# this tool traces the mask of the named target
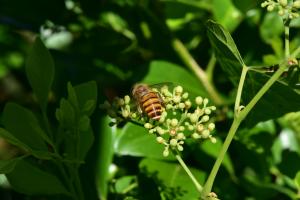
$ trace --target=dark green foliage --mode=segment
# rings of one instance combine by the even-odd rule
[[[247,105],[274,72],[264,72],[265,68],[283,63],[284,55],[283,24],[276,12],[265,12],[260,5],[261,1],[249,0],[119,0],[100,1],[68,0],[25,1],[2,0],[0,4],[0,119],[0,174],[0,194],[0,199],[91,200],[97,199],[110,200],[188,200],[199,199],[199,194],[189,178],[174,156],[162,157],[163,145],[157,144],[156,138],[143,127],[130,123],[109,127],[111,120],[97,105],[115,97],[130,94],[133,84],[140,82],[151,84],[166,83],[182,86],[192,100],[196,96],[210,97],[207,89],[192,71],[186,66],[172,45],[173,38],[180,40],[209,77],[208,82],[213,85],[224,100],[212,118],[216,125],[214,135],[217,139],[216,145],[208,141],[197,143],[186,141],[182,157],[200,183],[204,183],[223,144],[233,118],[232,108],[243,65],[249,66],[242,94],[242,105]],[[300,147],[300,127],[299,64],[287,70],[287,75],[280,78],[258,102],[243,123],[228,150],[213,187],[220,199],[229,200],[239,199],[282,200],[299,198],[300,182],[300,167],[299,163]],[[300,46],[299,29],[300,19],[291,21],[290,46],[291,53]],[[5,176],[10,184],[2,180]],[[213,52],[216,57],[216,65],[213,56]],[[211,98],[209,104],[214,104]]]

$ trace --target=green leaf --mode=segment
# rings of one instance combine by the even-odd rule
[[[265,16],[262,23],[260,27],[260,34],[263,40],[267,43],[271,43],[272,40],[280,37],[284,30],[284,27],[283,22],[280,16],[275,12],[268,12]]]
[[[208,96],[208,95],[205,90],[201,84],[196,78],[183,68],[175,64],[169,62],[163,61],[153,61],[150,63],[150,67],[149,71],[142,81],[142,82],[150,84],[155,84],[159,83],[170,82],[174,84],[175,86],[177,85],[181,85],[185,90],[189,91],[192,95],[193,96],[201,95],[202,96]]]
[[[126,190],[132,183],[136,182],[136,176],[124,176],[116,180],[115,187],[116,192],[119,193],[124,193],[125,190],[126,192]]]
[[[179,198],[182,200],[194,200],[199,199],[199,192],[195,188],[193,183],[187,174],[179,164],[175,163],[161,161],[147,158],[148,159],[143,159],[139,165],[141,171],[147,174],[155,180],[156,180],[158,185],[166,187],[170,189],[176,189],[181,192],[182,196]],[[201,184],[203,184],[205,179],[205,173],[190,167],[189,168],[197,180]]]
[[[231,32],[235,30],[237,26],[241,23],[243,17],[241,12],[234,6],[231,0],[213,0],[213,11],[214,17],[218,23],[222,24],[225,27]]]
[[[69,128],[74,126],[76,120],[75,117],[76,117],[74,108],[73,107],[69,101],[63,98],[62,98],[60,102],[60,106],[56,111],[56,117],[57,119],[63,127]]]
[[[299,94],[287,85],[281,82],[277,81],[269,90],[258,102],[246,118],[246,124],[248,127],[252,127],[258,122],[276,118],[288,112],[296,111],[300,110]],[[220,25],[214,22],[210,21],[208,23],[208,36],[215,52],[218,60],[223,70],[227,74],[234,85],[238,85],[241,73],[242,66],[245,65],[235,44],[229,32]],[[250,70],[246,78],[242,98],[244,106],[256,95],[258,91],[267,81],[270,77],[266,75]],[[275,108],[281,108],[279,109],[273,109]]]
[[[145,157],[161,159],[165,159],[165,157],[163,157],[164,146],[156,142],[156,138],[153,134],[149,134],[147,130],[144,127],[136,125],[131,123],[127,123],[123,129],[120,135],[116,140],[114,148],[115,148],[115,152],[120,155],[127,155],[140,157],[144,156]]]
[[[294,179],[295,184],[298,190],[300,189],[300,171],[298,171]]]
[[[26,73],[31,86],[37,98],[40,105],[43,110],[46,110],[48,99],[48,94],[49,94],[54,77],[54,63],[51,56],[49,52],[40,39],[37,37],[35,41],[26,63]]]
[[[238,83],[241,72],[242,66],[244,66],[245,65],[243,60],[235,44],[235,43],[230,34],[227,30],[220,25],[210,20],[209,20],[207,24],[208,34],[209,39],[218,60],[222,67],[224,71],[228,74],[231,81],[236,84]]]
[[[111,165],[113,157],[114,151],[113,147],[114,145],[114,138],[118,129],[115,127],[110,127],[108,123],[112,120],[108,117],[106,117],[101,119],[99,123],[99,132],[98,130],[99,139],[96,141],[99,141],[99,145],[96,145],[99,154],[97,158],[97,168],[100,170],[97,170],[96,176],[98,194],[99,192],[101,199],[106,199],[107,197],[107,190],[110,173],[109,170],[109,166]]]
[[[34,151],[41,151],[48,152],[48,149],[45,143],[43,138],[45,138],[46,134],[41,128],[36,118],[31,111],[17,104],[13,103],[6,103],[3,113],[3,122],[5,127],[18,141],[15,140],[11,137],[12,142],[23,146],[19,141],[20,141]]]
[[[217,137],[217,142],[215,143],[210,142],[212,141],[206,140],[200,145],[201,150],[207,154],[213,157],[213,158],[217,158],[221,149],[223,144],[221,140],[218,138]],[[224,161],[223,159],[222,164],[226,169],[231,176],[235,176],[234,171],[233,165],[231,160],[228,154],[225,154]]]
[[[14,170],[15,167],[20,160],[24,158],[25,157],[19,157],[15,158],[7,160],[0,160],[0,174],[5,174],[9,173]]]
[[[76,93],[78,101],[79,108],[81,112],[89,116],[92,114],[96,106],[97,98],[97,85],[95,81],[91,81],[75,86],[74,89]]]
[[[15,190],[21,193],[31,195],[36,195],[41,194],[45,195],[54,194],[64,194],[68,195],[69,193],[59,179],[55,176],[47,172],[40,169],[35,166],[24,160],[20,160],[15,167],[14,170],[6,175],[10,183]]]

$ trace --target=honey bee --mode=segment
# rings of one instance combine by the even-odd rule
[[[139,109],[142,113],[147,114],[148,117],[154,120],[159,120],[161,116],[164,106],[163,100],[162,99],[158,92],[154,91],[149,85],[140,83],[133,86],[132,93],[133,96],[137,104]]]

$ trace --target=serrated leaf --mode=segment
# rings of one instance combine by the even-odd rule
[[[228,74],[230,79],[234,84],[238,83],[241,72],[242,66],[244,66],[245,65],[243,60],[235,44],[235,43],[230,34],[227,30],[220,25],[210,20],[209,20],[207,24],[208,34],[209,39],[217,58],[223,69]]]
[[[6,129],[19,141],[21,141],[31,149],[34,151],[43,151],[48,152],[48,149],[43,139],[44,138],[46,137],[46,133],[42,130],[36,118],[31,111],[18,105],[19,104],[11,103],[7,103],[5,106],[3,113],[3,122]]]
[[[64,194],[68,195],[69,193],[59,179],[55,176],[47,172],[40,169],[35,166],[24,160],[20,160],[15,167],[14,170],[6,175],[10,183],[15,190],[21,193],[31,195],[36,195],[41,194],[45,195],[54,194]]]
[[[26,63],[25,70],[26,68],[26,73],[31,86],[37,98],[40,105],[43,110],[46,110],[48,99],[48,94],[49,94],[54,77],[54,63],[52,58],[49,52],[40,39],[40,38],[37,37],[35,41]]]
[[[173,83],[176,87],[176,85],[180,85],[186,90],[190,92],[192,96],[196,96],[199,95],[204,96],[208,96],[207,92],[201,84],[196,78],[183,68],[175,64],[169,62],[163,61],[153,61],[150,63],[150,67],[149,71],[142,81],[142,82],[150,84],[154,84],[166,82],[169,82]]]
[[[195,188],[194,184],[184,170],[179,164],[175,163],[161,161],[147,158],[148,159],[143,159],[139,165],[140,170],[144,173],[147,174],[155,180],[159,179],[158,180],[158,185],[160,184],[166,187],[175,189],[176,188],[178,192],[183,195],[179,198],[182,200],[194,200],[199,199],[199,192]],[[189,168],[199,183],[203,184],[206,174],[203,172],[195,169],[191,167]]]
[[[260,27],[260,34],[263,40],[267,43],[271,43],[272,40],[280,37],[284,30],[284,27],[283,22],[280,16],[275,12],[267,12]]]
[[[164,146],[156,142],[156,137],[153,135],[148,133],[147,129],[144,129],[146,128],[131,123],[127,123],[123,129],[120,135],[116,140],[114,148],[115,148],[115,152],[120,155],[127,155],[140,157],[144,156],[145,157],[161,159],[165,159],[165,157],[163,157]]]

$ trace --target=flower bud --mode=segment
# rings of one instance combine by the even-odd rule
[[[213,137],[210,138],[210,139],[213,144],[215,144],[217,141],[217,139]]]
[[[188,101],[185,101],[185,105],[187,109],[191,108],[191,104],[192,105],[190,100],[186,100]]]
[[[189,131],[193,131],[194,130],[194,126],[190,125],[188,125],[188,129]]]
[[[198,115],[193,113],[193,114],[190,115],[190,120],[192,123],[196,123],[198,120]]]
[[[261,7],[265,7],[269,4],[266,0],[265,2],[261,3]]]
[[[158,137],[156,138],[157,142],[161,144],[165,142],[165,141],[162,137]]]
[[[293,2],[293,7],[299,9],[300,7],[300,0],[295,0],[297,1]]]
[[[175,136],[176,134],[176,130],[175,129],[171,129],[169,132],[171,136]]]
[[[178,140],[181,140],[185,138],[185,137],[183,133],[178,133],[176,137]]]
[[[204,113],[208,115],[211,114],[211,110],[208,108],[207,107],[204,111]]]
[[[136,113],[132,113],[131,117],[135,119],[136,117],[137,119],[137,114]]]
[[[171,120],[171,126],[176,127],[178,124],[178,120],[175,118]]]
[[[174,107],[170,104],[167,104],[166,107],[167,110],[172,109]]]
[[[174,103],[177,103],[175,104],[180,103],[181,99],[181,97],[179,96],[174,96],[173,99]]]
[[[183,151],[183,146],[179,145],[177,145],[177,149],[180,151]]]
[[[192,138],[197,139],[199,139],[201,136],[197,133],[196,132],[192,134]]]
[[[215,124],[214,123],[210,123],[208,126],[208,129],[211,131],[215,129]]]
[[[206,97],[203,101],[204,107],[208,104],[209,101]]]
[[[199,96],[197,97],[196,97],[195,101],[197,105],[201,105],[203,101],[203,98]]]
[[[212,111],[216,110],[216,107],[215,106],[211,106],[210,108]]]
[[[130,102],[130,98],[127,94],[124,98],[124,100],[125,104],[129,104]]]
[[[184,109],[186,107],[185,103],[179,103],[179,107],[180,109]]]
[[[278,15],[283,16],[285,13],[283,9],[282,9],[278,11]]]
[[[179,126],[178,130],[180,131],[184,131],[185,129],[185,127],[183,126]]]
[[[268,5],[267,7],[267,11],[271,12],[272,11],[274,10],[274,5]]]
[[[169,151],[168,148],[164,148],[166,149],[163,151],[163,156],[166,157],[169,155]]]
[[[170,140],[170,145],[174,147],[177,145],[177,140],[173,138],[173,139]]]
[[[186,91],[182,96],[182,98],[187,99],[188,97],[188,93]]]
[[[207,130],[203,130],[201,134],[203,138],[208,138],[210,134],[210,131],[206,129]]]
[[[204,130],[204,126],[202,124],[198,124],[197,126],[197,130],[198,132],[202,132]]]
[[[182,86],[178,86],[174,88],[175,94],[182,94],[183,90]]]
[[[151,129],[153,127],[152,124],[148,123],[145,123],[144,126],[146,129]]]
[[[204,115],[201,120],[203,121],[201,122],[205,122],[209,121],[209,116],[208,115]]]
[[[118,101],[118,105],[120,106],[122,106],[126,103],[125,102],[123,99],[119,98]]]
[[[287,0],[278,0],[279,4],[284,7],[287,6]]]
[[[163,135],[165,132],[165,130],[160,127],[157,127],[156,130],[158,134]]]

